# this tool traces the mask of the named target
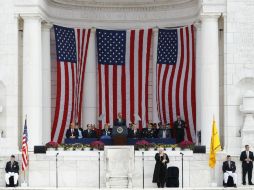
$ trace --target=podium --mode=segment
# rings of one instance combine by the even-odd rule
[[[112,136],[112,140],[114,145],[126,145],[127,143],[127,137],[128,133],[126,125],[115,125],[117,126],[113,126]]]

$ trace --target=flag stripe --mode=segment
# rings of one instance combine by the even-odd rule
[[[56,104],[55,115],[54,119],[53,124],[51,135],[51,139],[54,139],[55,134],[58,122],[58,120],[60,109],[60,99],[61,97],[57,95],[61,94],[61,83],[58,82],[57,85],[57,89]],[[58,62],[57,65],[57,81],[61,81],[61,66]]]
[[[80,84],[81,91],[79,95],[80,96],[79,109],[78,122],[80,125],[81,121],[81,117],[83,102],[83,96],[84,82],[85,72],[86,64],[88,49],[89,42],[90,36],[90,28],[87,32],[87,35],[84,34],[86,34],[86,30],[83,30],[83,34],[85,35],[85,40],[87,43],[85,44],[85,48],[84,57],[82,61],[82,75],[81,86]],[[83,45],[82,47],[82,53],[83,51]],[[84,41],[83,42],[84,44]]]
[[[113,76],[112,74],[113,79],[112,81],[113,85],[112,83],[113,89],[112,87],[113,91],[113,119],[114,121],[117,117],[117,107],[118,105],[117,106],[118,95],[117,97],[118,92],[116,91],[118,91],[117,84],[118,80],[117,82],[118,76],[117,69],[117,65],[114,65],[113,68]]]
[[[150,55],[151,48],[152,34],[152,29],[148,29],[147,45],[146,60],[146,69],[145,86],[145,107],[146,115],[145,113],[146,117],[146,122],[147,124],[149,120],[148,116],[149,118],[148,109],[148,89],[149,75]]]
[[[134,69],[134,52],[135,44],[134,46],[135,42],[135,32],[136,31],[132,30],[130,36],[130,74],[129,72],[130,78],[130,120],[133,124],[134,122],[134,114],[133,116],[135,108],[134,107],[134,98],[135,94],[134,87],[134,74],[135,76]]]
[[[104,69],[105,75],[104,74],[105,78],[105,102],[106,110],[105,108],[106,114],[106,123],[109,123],[109,113],[110,115],[109,106],[109,87],[108,72],[108,65],[106,65],[104,66],[105,70]]]
[[[101,76],[102,78],[101,71],[101,64],[98,64],[98,86],[99,90],[98,88],[99,94],[98,98],[99,100],[98,104],[99,106],[99,117],[101,117],[102,113],[102,81]],[[102,122],[99,122],[99,129],[102,129]]]
[[[60,132],[62,124],[64,111],[65,99],[65,92],[66,94],[65,88],[66,90],[65,83],[66,78],[65,71],[65,65],[64,63],[60,63],[60,71],[58,72],[61,72],[61,76],[60,80],[62,88],[61,87],[60,98],[60,111],[57,124],[56,133],[53,140],[56,142],[58,141],[58,139]]]
[[[144,90],[139,90],[143,88],[142,85],[142,69],[143,61],[142,63],[143,53],[143,42],[144,30],[139,30],[139,37],[138,44],[139,42],[138,47],[139,45],[138,50],[138,57],[137,55],[138,61],[138,89],[136,89],[138,92],[138,97],[137,95],[138,101],[138,112],[137,111],[136,114],[138,114],[141,118],[142,116],[142,91]],[[139,129],[142,129],[142,122],[140,121],[138,122],[139,126]]]
[[[68,67],[68,63],[66,62],[64,63],[65,79],[65,88],[64,105],[64,109],[62,121],[60,130],[57,142],[60,143],[61,143],[60,139],[62,138],[65,128],[66,129],[65,125],[67,120],[68,111],[69,97],[69,78]]]
[[[194,31],[194,27],[192,24],[191,28],[192,36],[192,49],[191,47],[192,51],[192,78],[191,87],[192,85],[191,92],[191,101],[193,117],[194,130],[196,130],[196,82],[195,84],[196,78],[195,79],[196,74],[196,70],[195,66],[196,68],[195,57],[196,54],[195,49],[195,45],[194,38],[195,40]]]
[[[126,118],[126,71],[125,66],[122,66],[122,70],[121,81],[122,83],[121,88],[122,104],[122,112],[123,118]]]
[[[71,66],[71,70],[72,74],[74,80],[72,80],[72,108],[74,108],[74,104],[75,92],[75,78],[76,80],[75,75],[75,70],[74,72],[75,67],[73,63]],[[73,115],[74,109],[72,109],[71,112],[71,122],[73,122]]]

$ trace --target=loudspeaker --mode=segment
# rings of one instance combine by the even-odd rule
[[[34,146],[34,154],[45,154],[46,152],[46,147],[44,146]]]
[[[194,146],[193,153],[206,153],[206,146]]]

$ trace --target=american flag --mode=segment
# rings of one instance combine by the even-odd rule
[[[158,113],[160,121],[164,124],[170,123],[171,125],[176,120],[176,116],[179,115],[185,120],[187,124],[187,128],[186,132],[188,140],[195,141],[196,119],[196,111],[195,78],[195,62],[194,31],[194,26],[192,25],[190,26],[182,27],[175,29],[159,29],[158,35],[157,54],[157,68],[156,72],[157,82],[157,103]]]
[[[148,120],[148,82],[150,61],[150,57],[152,33],[152,29],[120,30],[107,30],[97,29],[96,34],[97,38],[98,70],[98,81],[99,93],[98,97],[99,107],[99,115],[104,114],[106,119],[99,123],[100,129],[105,123],[109,123],[112,125],[114,120],[117,118],[117,113],[121,112],[127,123],[137,123],[141,129]],[[141,117],[141,121],[137,122],[137,118],[134,115]]]
[[[88,48],[90,36],[91,29],[69,28],[54,25],[54,29],[56,42],[57,58],[57,82],[56,105],[55,112],[51,135],[51,140],[60,143],[62,142],[65,131],[69,126],[71,122],[76,122],[81,123],[82,104],[83,90],[84,79],[86,64]]]
[[[28,139],[27,124],[27,119],[25,119],[24,129],[23,130],[22,145],[22,171],[25,171],[28,165],[28,143],[27,145]]]

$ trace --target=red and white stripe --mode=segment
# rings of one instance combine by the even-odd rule
[[[178,41],[178,51],[177,62],[175,65],[163,64],[157,64],[157,103],[158,107],[157,107],[160,120],[164,124],[170,123],[172,127],[174,121],[176,120],[176,116],[179,115],[186,121],[188,127],[186,130],[186,137],[187,139],[195,142],[196,120],[196,112],[195,75],[195,56],[194,27],[192,24],[191,26],[179,28],[177,29]]]
[[[105,114],[105,118],[99,125],[100,129],[105,123],[109,123],[112,125],[114,120],[117,118],[117,113],[121,112],[124,118],[126,118],[127,126],[129,122],[138,124],[140,129],[146,123],[148,122],[148,83],[150,60],[151,47],[152,33],[152,29],[139,29],[135,30],[128,30],[126,34],[126,56],[124,65],[114,65],[98,64],[98,80],[99,94],[98,98],[99,106],[99,115]],[[139,122],[135,121],[134,114],[138,114],[141,119]]]
[[[25,171],[28,166],[28,147],[26,134],[23,134],[22,143],[22,171]]]
[[[76,46],[77,56],[77,63],[70,62],[66,61],[57,61],[57,83],[56,106],[55,113],[51,135],[51,140],[60,143],[62,142],[65,131],[69,126],[71,122],[76,122],[81,123],[83,94],[83,89],[84,79],[86,64],[91,29],[74,29],[75,31]]]

